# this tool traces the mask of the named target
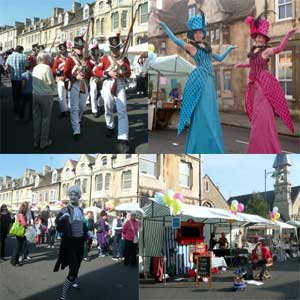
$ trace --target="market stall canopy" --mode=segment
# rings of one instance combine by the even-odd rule
[[[257,215],[250,214],[244,213],[237,213],[237,216],[241,218],[246,223],[254,223],[254,224],[258,223],[265,224],[274,225],[274,221],[273,223],[272,221]]]
[[[101,212],[103,210],[100,208],[95,206],[91,206],[93,207],[84,208],[84,213],[90,212],[94,212],[92,213],[97,214]]]
[[[123,203],[119,205],[115,208],[115,210],[120,211],[128,211],[126,212],[134,211],[139,212],[144,215],[144,210],[141,208],[140,208],[138,203]]]
[[[149,74],[156,75],[154,74],[160,73],[164,76],[185,75],[189,75],[195,68],[196,67],[182,57],[178,55],[170,55],[172,56],[158,57],[157,57],[154,63],[150,65],[149,66]]]
[[[218,223],[222,220],[223,221],[234,221],[243,222],[243,218],[240,217],[227,210],[202,206],[197,206],[195,205],[185,204],[183,202],[181,210],[181,219],[188,218],[195,218],[202,222],[209,223]],[[151,205],[151,203],[145,206],[144,209],[146,216],[151,217],[151,216],[158,217],[171,217],[171,213],[170,209],[166,206],[159,204],[153,197],[148,199],[155,203],[155,206]]]
[[[278,228],[283,229],[296,229],[296,227],[283,222],[278,221],[274,221],[273,224],[266,224],[258,223],[254,225],[249,226],[250,229],[274,229]]]
[[[292,220],[288,221],[287,223],[298,228],[300,228],[300,222]]]
[[[143,44],[139,44],[134,46],[130,46],[128,50],[128,54],[140,55],[144,53],[147,53],[148,51],[148,43],[141,43]]]

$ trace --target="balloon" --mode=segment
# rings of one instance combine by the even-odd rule
[[[166,206],[170,207],[173,199],[167,194],[166,193],[163,197],[163,200]]]
[[[276,213],[274,218],[276,219],[274,220],[278,220],[280,217],[280,213],[276,212],[278,213]]]
[[[177,215],[180,213],[181,209],[181,204],[180,200],[176,199],[175,201],[174,199],[171,205],[171,209],[172,208],[174,214]]]
[[[70,49],[74,46],[73,45],[72,41],[68,40],[67,39],[66,45],[68,49]]]
[[[157,57],[157,55],[153,52],[148,52],[148,62],[149,64],[153,64],[155,61]]]
[[[166,189],[166,194],[169,195],[170,198],[173,199],[174,199],[174,195],[175,195],[174,191],[170,189],[168,189],[167,191]]]
[[[174,195],[174,199],[179,199],[177,200],[183,201],[184,199],[183,195],[180,193],[175,193]]]
[[[273,211],[274,213],[278,213],[278,207],[274,206],[276,207],[273,207]]]
[[[160,192],[156,192],[155,195],[155,199],[157,203],[164,205],[164,199],[163,201],[164,194]]]
[[[238,209],[237,205],[233,204],[231,204],[231,210],[235,212],[238,210]]]
[[[155,50],[155,46],[152,44],[148,44],[148,52],[154,52]]]
[[[233,200],[231,203],[231,204],[238,205],[238,201],[237,200]]]
[[[244,205],[242,203],[238,203],[237,209],[238,207],[238,212],[242,213],[244,210]]]

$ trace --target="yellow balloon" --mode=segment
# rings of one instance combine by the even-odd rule
[[[280,217],[280,213],[277,212],[275,215],[275,219],[278,220]]]
[[[155,50],[155,46],[152,44],[148,44],[148,51],[150,52],[154,52]]]
[[[231,210],[236,212],[238,210],[237,205],[233,204],[231,206]]]

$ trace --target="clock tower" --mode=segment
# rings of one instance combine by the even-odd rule
[[[281,213],[281,219],[287,221],[291,218],[292,210],[291,192],[290,169],[291,163],[287,155],[288,154],[277,154],[273,166],[275,170],[274,175],[275,180],[274,189],[274,200],[273,207],[277,205],[280,215]]]

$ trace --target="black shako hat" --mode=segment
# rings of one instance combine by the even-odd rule
[[[65,41],[64,43],[59,44],[58,47],[59,51],[63,52],[67,50],[67,46]]]
[[[74,48],[80,49],[84,48],[85,41],[84,40],[82,36],[78,36],[74,38]]]
[[[116,49],[121,48],[122,44],[120,40],[120,34],[115,35],[117,36],[109,37],[108,39],[109,43],[109,47],[112,49]]]

